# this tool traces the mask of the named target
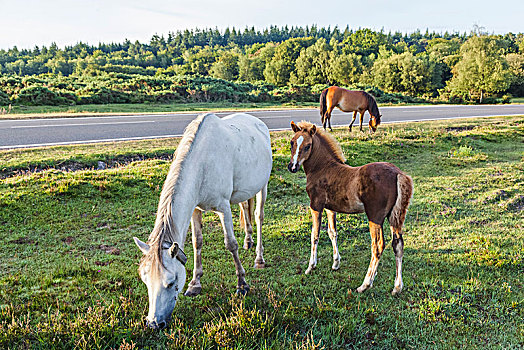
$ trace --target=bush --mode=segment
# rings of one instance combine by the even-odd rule
[[[0,90],[0,106],[7,106],[10,102],[9,97],[4,91]]]
[[[39,86],[32,86],[25,88],[21,89],[19,93],[15,97],[15,101],[17,104],[36,105],[66,105],[71,104],[72,100],[68,99],[75,95],[74,100],[76,100],[76,95],[69,93],[65,95],[68,97],[61,96],[45,87]]]

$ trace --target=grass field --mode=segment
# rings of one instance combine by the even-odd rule
[[[372,136],[340,129],[334,131],[351,166],[376,161],[391,161],[414,178],[415,192],[405,225],[404,290],[399,296],[391,297],[395,271],[394,255],[388,243],[372,289],[362,294],[354,292],[364,278],[370,258],[369,235],[365,215],[339,215],[338,226],[341,269],[331,271],[332,247],[324,226],[319,245],[319,264],[311,275],[303,275],[308,263],[311,225],[303,170],[294,175],[287,171],[290,132],[272,133],[274,164],[269,186],[264,233],[266,270],[253,270],[254,251],[240,251],[251,291],[244,299],[235,295],[236,280],[232,258],[225,248],[218,218],[211,213],[204,216],[204,230],[202,294],[194,298],[181,297],[175,309],[174,320],[164,331],[151,331],[143,323],[147,310],[147,290],[136,273],[141,252],[134,246],[132,235],[145,240],[153,226],[159,193],[178,141],[173,139],[4,151],[0,151],[0,348],[114,348],[125,349],[158,348],[309,349],[382,348],[387,349],[524,348],[524,258],[524,116],[438,122],[384,125]],[[192,251],[190,241],[186,244],[188,276],[192,269]],[[98,161],[106,162],[108,169],[96,170]],[[242,242],[236,209],[237,239]]]
[[[219,111],[223,110],[232,111],[238,110],[243,111],[254,109],[271,109],[294,108],[310,108],[318,106],[318,102],[279,103],[275,102],[245,103],[241,103],[225,101],[219,102],[193,103],[161,103],[156,104],[152,103],[130,104],[112,104],[61,106],[13,106],[9,114],[0,115],[0,118],[25,118],[61,116],[73,116],[97,114],[123,114],[130,113],[134,114],[139,113],[161,113],[186,112]]]

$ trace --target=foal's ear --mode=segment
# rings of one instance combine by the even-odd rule
[[[147,254],[149,252],[150,248],[150,247],[148,244],[141,241],[136,237],[133,237],[135,243],[142,252],[143,254]]]
[[[317,130],[315,125],[312,125],[309,131],[309,134],[312,136],[315,134]]]
[[[290,124],[292,129],[295,133],[301,130],[294,122],[295,121],[291,121],[291,123]]]

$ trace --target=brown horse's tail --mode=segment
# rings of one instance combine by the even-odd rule
[[[403,173],[399,173],[397,176],[397,197],[396,202],[388,218],[391,227],[395,228],[400,230],[405,220],[410,200],[413,194],[413,182],[411,177]]]
[[[374,97],[365,91],[363,92],[368,102],[368,110],[373,117],[375,117],[376,123],[376,125],[379,125],[381,121],[381,116],[379,111],[378,106]]]
[[[248,200],[248,208],[247,213],[249,222],[252,224],[253,220],[254,213],[255,207],[254,197]],[[246,221],[242,210],[240,212],[240,226],[243,230],[245,227]]]
[[[321,94],[320,97],[320,108],[321,122],[324,122],[324,118],[325,114],[327,111],[327,105],[326,98],[328,90],[329,89],[324,89]]]

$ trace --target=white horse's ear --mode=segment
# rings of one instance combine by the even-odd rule
[[[150,250],[150,246],[148,244],[141,241],[136,237],[133,237],[135,243],[142,252],[143,254],[147,254]]]
[[[295,121],[291,121],[291,123],[290,124],[292,129],[295,133],[301,130],[294,122]]]
[[[315,125],[312,125],[312,126],[309,131],[309,133],[312,137],[316,132],[317,130]]]

